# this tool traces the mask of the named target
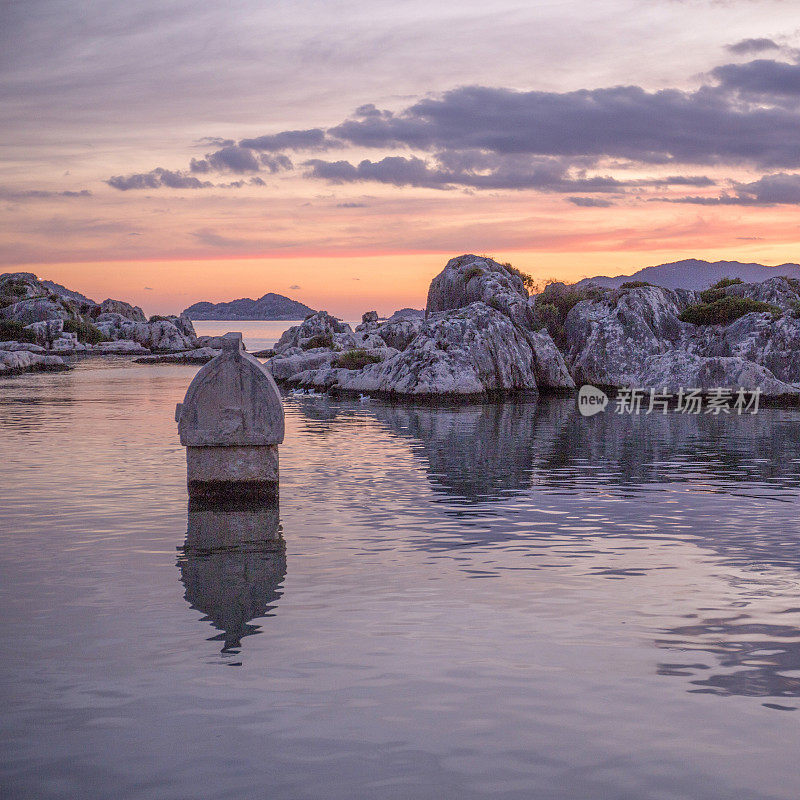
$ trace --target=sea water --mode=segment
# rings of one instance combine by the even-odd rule
[[[66,373],[24,375],[0,381],[0,701],[0,795],[11,798],[262,798],[294,800],[457,798],[795,800],[800,794],[800,694],[800,413],[766,408],[748,416],[578,414],[574,398],[551,398],[535,403],[429,408],[287,396],[279,510],[199,512],[187,506],[184,454],[172,415],[197,367],[134,364],[123,358],[88,358]],[[242,543],[213,536],[242,530]]]

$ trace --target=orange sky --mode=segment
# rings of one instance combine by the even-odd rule
[[[631,273],[642,267],[687,258],[726,259],[775,264],[800,261],[800,92],[800,6],[780,0],[652,0],[566,0],[560,3],[459,3],[336,0],[332,3],[242,0],[235,15],[215,4],[178,14],[153,0],[132,4],[97,4],[91,17],[78,18],[56,0],[4,5],[0,15],[0,100],[0,271],[31,271],[100,300],[110,296],[141,305],[147,313],[174,313],[199,300],[221,301],[276,292],[344,317],[424,305],[428,284],[450,257],[470,251],[507,260],[539,280]],[[316,131],[322,139],[313,147],[296,140]],[[245,144],[283,136],[282,144]]]

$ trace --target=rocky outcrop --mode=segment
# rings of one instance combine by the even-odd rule
[[[108,340],[131,340],[151,350],[170,351],[183,351],[197,348],[197,339],[190,321],[175,317],[163,318],[150,322],[141,322],[133,321],[116,312],[102,313],[96,318],[95,325]]]
[[[99,306],[98,316],[109,314],[115,314],[132,321],[137,322],[146,322],[147,318],[141,308],[120,300],[106,299]]]
[[[698,388],[706,391],[716,388],[760,388],[765,395],[774,396],[800,393],[800,321],[795,315],[800,307],[800,283],[782,278],[773,278],[760,284],[734,284],[714,290],[712,294],[648,286],[601,290],[594,296],[576,303],[566,316],[562,338],[567,366],[576,382],[618,387],[661,388]],[[697,325],[681,321],[680,316],[689,306],[721,297],[745,297],[774,306],[773,311],[748,313],[727,324]]]
[[[305,319],[300,325],[291,327],[285,331],[274,347],[276,354],[283,354],[290,350],[298,348],[302,350],[311,349],[317,342],[324,343],[320,346],[346,348],[354,345],[351,326],[332,316],[325,311],[318,311]]]
[[[126,355],[141,355],[150,354],[151,351],[137,342],[129,340],[119,340],[98,343],[92,349],[92,353],[103,354]]]
[[[765,396],[800,395],[800,281],[776,277],[757,285],[735,283],[714,288],[711,294],[642,285],[613,289],[552,285],[540,295],[529,299],[524,274],[488,258],[469,255],[452,259],[431,283],[425,319],[398,313],[385,322],[369,311],[354,330],[322,311],[285,333],[268,363],[276,379],[307,388],[414,398],[425,396],[483,397],[502,392],[572,389],[582,382],[611,387],[712,389],[760,389]],[[727,324],[699,325],[681,319],[689,307],[731,297],[768,304]]]
[[[671,351],[685,337],[692,333],[694,326],[679,321],[678,316],[694,299],[694,293],[683,291],[674,291],[651,286],[625,290],[606,290],[597,298],[578,302],[567,315],[564,323],[563,346],[566,363],[575,382],[615,386],[636,386],[650,357]]]
[[[34,371],[62,371],[70,368],[60,357],[26,349],[13,350],[7,349],[0,349],[0,376],[2,376]]]
[[[41,297],[21,300],[0,310],[0,317],[26,325],[54,319],[66,320],[74,317],[60,300],[52,300],[47,297]]]
[[[0,276],[0,322],[5,321],[0,328],[0,333],[7,338],[24,338],[48,351],[63,354],[148,354],[152,352],[184,352],[198,349],[199,345],[191,320],[186,317],[158,316],[147,320],[142,309],[120,300],[107,299],[99,304],[60,285],[38,280],[32,273],[7,273]]]
[[[453,311],[429,314],[418,333],[402,352],[389,348],[367,351],[365,355],[383,359],[356,370],[329,367],[297,373],[289,382],[301,386],[313,386],[350,392],[362,392],[396,396],[420,397],[441,396],[476,397],[490,394],[524,390],[537,391],[531,351],[527,341],[506,316],[481,301]]]
[[[491,306],[506,316],[516,325],[526,328],[533,328],[533,317],[528,302],[529,296],[521,275],[509,265],[503,265],[487,257],[464,255],[449,261],[442,272],[433,279],[429,289],[426,310],[428,314],[443,311],[456,310],[478,300]]]

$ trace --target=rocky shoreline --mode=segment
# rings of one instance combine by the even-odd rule
[[[220,351],[211,347],[217,337],[198,337],[190,320],[183,316],[155,316],[147,318],[141,308],[119,300],[106,299],[100,304],[51,282],[41,281],[32,273],[9,273],[0,276],[0,376],[36,370],[59,371],[71,368],[64,356],[87,355],[129,355],[146,357],[149,363],[173,356],[185,363],[205,363]]]
[[[321,310],[284,334],[266,363],[277,381],[288,386],[336,394],[379,396],[394,400],[484,400],[513,395],[572,391],[584,382],[613,390],[625,387],[676,391],[681,387],[709,392],[718,388],[760,390],[764,398],[793,405],[800,396],[800,280],[778,277],[754,285],[728,280],[707,291],[671,290],[636,281],[616,289],[550,284],[541,294],[528,296],[526,277],[512,267],[485,257],[466,255],[452,259],[431,284],[424,318],[396,314],[385,322],[369,311],[355,329]]]
[[[286,331],[272,350],[258,352],[277,382],[289,388],[346,396],[372,396],[400,402],[482,401],[547,393],[571,393],[586,382],[611,393],[626,387],[660,391],[729,389],[758,390],[767,403],[795,405],[800,401],[800,280],[777,276],[757,284],[725,279],[706,291],[667,289],[641,281],[628,282],[617,288],[552,283],[537,295],[528,295],[529,278],[511,266],[486,257],[464,255],[450,260],[430,284],[425,313],[404,309],[382,321],[374,311],[365,313],[356,329],[321,310]],[[187,316],[146,317],[140,308],[114,299],[96,303],[66,290],[61,294],[28,272],[0,276],[0,328],[21,333],[20,338],[0,342],[0,375],[38,369],[69,369],[62,356],[77,354],[135,354],[137,363],[204,363],[219,353],[221,337],[198,337]]]

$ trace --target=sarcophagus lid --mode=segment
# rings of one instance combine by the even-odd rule
[[[228,333],[224,338],[222,352],[201,369],[190,384],[183,403],[177,405],[176,414],[181,445],[189,447],[268,446],[282,444],[284,437],[284,414],[279,392],[273,378],[261,362],[243,350],[242,333]]]

